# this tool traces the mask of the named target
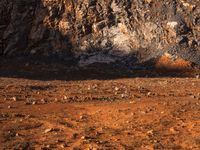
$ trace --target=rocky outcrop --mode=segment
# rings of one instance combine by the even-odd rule
[[[146,62],[167,53],[173,58],[180,57],[200,65],[200,52],[199,48],[200,42],[200,2],[197,0],[165,0],[161,1],[157,0],[27,0],[0,0],[0,53],[3,55],[54,55],[59,55],[63,57],[74,57],[80,59],[79,63],[84,65],[94,62],[112,62],[123,57],[129,58],[136,63]]]

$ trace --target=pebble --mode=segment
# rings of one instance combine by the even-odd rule
[[[173,127],[172,127],[169,129],[171,133],[176,134],[179,132]]]
[[[82,115],[78,118],[82,119],[86,119],[86,116],[84,115]]]
[[[148,97],[151,96],[151,92],[148,92],[147,95]]]
[[[153,135],[154,130],[153,132],[153,130],[149,130],[148,132],[147,130],[147,134]]]
[[[14,101],[17,101],[17,98],[16,97],[12,97],[13,102]]]
[[[91,90],[91,88],[92,87],[88,86],[88,90]]]
[[[44,104],[46,103],[45,99],[41,99],[41,103]]]
[[[66,148],[67,146],[66,142],[65,144],[64,142],[62,145],[61,143],[61,148]]]
[[[115,91],[119,91],[119,88],[117,87],[115,87]]]
[[[46,133],[53,132],[57,132],[62,131],[58,128],[51,128],[47,129],[43,132]]]
[[[53,128],[48,128],[50,129],[46,129],[44,132],[44,133],[48,133],[53,131]]]
[[[69,99],[68,98],[65,94],[64,99],[65,100]]]
[[[196,99],[196,96],[192,95],[191,98]]]
[[[94,84],[93,88],[96,89],[97,89],[98,85],[96,84]]]

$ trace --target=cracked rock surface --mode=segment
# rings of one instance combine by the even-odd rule
[[[165,0],[161,1],[157,0],[71,0],[12,0],[0,0],[0,51],[1,55],[35,55],[37,54],[46,56],[53,55],[59,55],[63,57],[73,57],[78,58],[80,64],[85,65],[95,62],[113,62],[120,58],[134,56],[133,63],[142,63],[161,56],[166,53],[170,54],[173,58],[179,57],[196,64],[200,66],[200,52],[199,48],[200,40],[200,2],[197,0]]]

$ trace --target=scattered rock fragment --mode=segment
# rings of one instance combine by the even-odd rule
[[[17,98],[16,97],[12,97],[13,102],[14,101],[17,101]]]
[[[65,148],[69,146],[65,143],[61,144],[60,147],[64,149]]]
[[[119,88],[117,87],[115,87],[115,91],[119,91]]]
[[[59,132],[61,130],[57,128],[48,128],[50,129],[46,129],[44,132],[44,133],[55,132]]]
[[[67,100],[68,98],[65,94],[63,98],[65,100]]]

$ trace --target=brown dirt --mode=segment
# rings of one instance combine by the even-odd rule
[[[186,70],[192,66],[192,63],[189,61],[187,61],[181,58],[177,58],[176,60],[172,60],[170,57],[170,56],[163,55],[157,62],[156,67],[162,69],[169,70],[167,69],[174,70]]]
[[[175,73],[169,73],[173,76],[166,75],[156,72],[146,72],[136,73],[131,76],[122,75],[118,76],[106,75],[106,72],[100,74],[104,77],[98,77],[98,74],[94,75],[95,71],[72,71],[66,72],[62,65],[54,67],[48,67],[40,64],[35,65],[10,61],[11,62],[4,61],[0,66],[0,74],[1,72],[0,85],[0,149],[72,149],[76,150],[81,149],[89,149],[93,150],[98,149],[137,149],[141,150],[162,149],[171,149],[175,150],[180,149],[200,149],[200,80],[195,76],[198,71]]]

